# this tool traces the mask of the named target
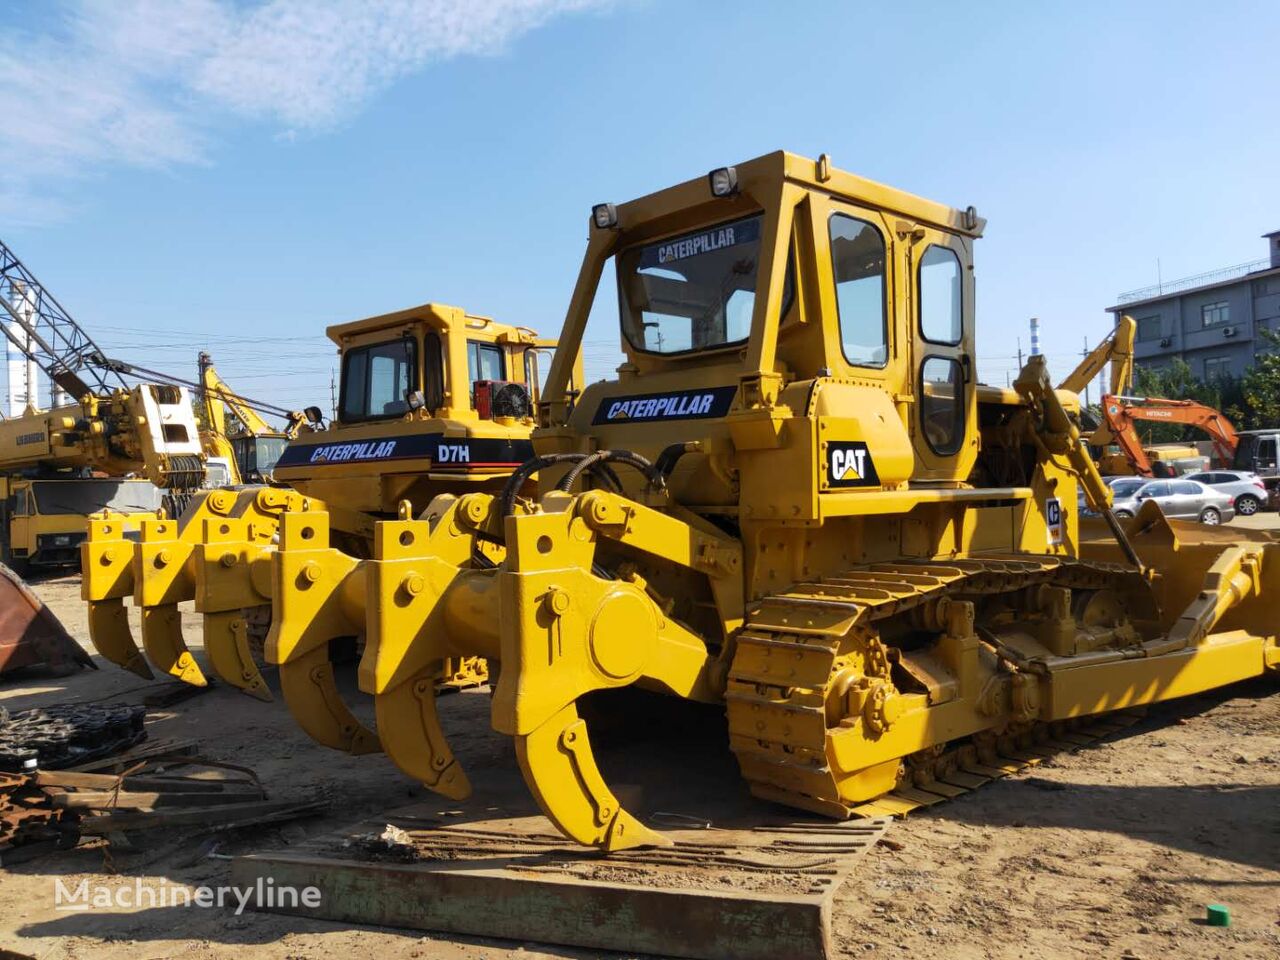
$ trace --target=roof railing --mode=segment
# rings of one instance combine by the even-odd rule
[[[1271,261],[1269,257],[1179,279],[1129,291],[1118,295],[1116,299],[1117,305],[1161,297],[1198,287],[1222,282],[1246,276],[1271,267]]]

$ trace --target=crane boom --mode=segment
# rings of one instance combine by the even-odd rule
[[[20,260],[7,245],[0,241],[0,306],[24,335],[20,337],[8,323],[0,323],[0,327],[18,350],[37,363],[50,379],[74,399],[80,400],[89,394],[104,396],[127,386],[122,378],[101,363],[102,352],[92,339]]]

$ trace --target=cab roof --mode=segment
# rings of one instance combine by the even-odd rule
[[[383,330],[400,328],[410,323],[422,323],[438,331],[463,328],[493,336],[497,339],[532,343],[537,339],[535,332],[527,328],[498,323],[489,317],[469,313],[462,308],[440,303],[429,302],[424,304],[359,320],[328,326],[325,334],[341,347],[347,339]]]
[[[818,160],[785,151],[776,151],[734,165],[744,194],[757,185],[792,183],[804,188],[895,214],[954,233],[976,238],[982,235],[985,223],[972,206],[962,210],[918,196],[836,168],[825,154]],[[619,224],[624,230],[631,225],[711,201],[706,175],[618,205]]]

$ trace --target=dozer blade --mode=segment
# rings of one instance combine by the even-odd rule
[[[142,608],[142,632],[144,649],[150,662],[158,669],[184,682],[197,686],[207,686],[207,681],[186,645],[182,635],[180,616],[177,604],[164,604]]]
[[[524,779],[543,812],[563,833],[580,843],[612,851],[641,846],[671,846],[671,839],[648,828],[622,808],[616,797],[609,791],[597,766],[590,746],[585,722],[579,717],[575,705],[571,703],[529,734],[515,737],[517,757]]]
[[[88,602],[88,616],[90,636],[95,649],[107,660],[147,680],[154,680],[154,674],[133,638],[126,609],[121,598]]]
[[[134,592],[133,562],[134,543],[125,539],[123,517],[107,515],[89,519],[86,538],[81,544],[82,598],[87,601],[90,637],[94,647],[105,659],[148,680],[155,678],[133,637],[123,601]]]
[[[272,622],[265,650],[266,660],[278,665],[282,694],[295,720],[316,742],[354,755],[381,751],[378,734],[361,724],[339,695],[328,653],[330,641],[362,633],[363,623],[353,620],[351,606],[359,602],[363,579],[358,560],[329,547],[329,517],[323,510],[282,514],[280,529],[280,548],[272,559]]]
[[[253,660],[249,642],[248,624],[243,614],[238,612],[205,613],[204,618],[204,644],[206,656],[218,677],[227,683],[258,699],[269,702],[274,699],[258,667]]]

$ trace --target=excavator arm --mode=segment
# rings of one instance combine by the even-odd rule
[[[230,410],[243,426],[245,433],[255,436],[279,436],[280,432],[271,427],[254,408],[228,386],[218,373],[209,354],[201,352],[199,359],[202,395],[211,427],[215,422],[219,433],[227,436],[225,410]]]
[[[1068,376],[1060,382],[1058,389],[1079,393],[1099,375],[1108,362],[1112,365],[1108,393],[1114,395],[1122,394],[1127,390],[1132,377],[1133,363],[1133,349],[1136,327],[1135,321],[1126,315],[1120,317],[1114,330],[1095,347]]]
[[[1157,398],[1142,398],[1108,395],[1103,398],[1102,406],[1105,426],[1139,475],[1153,476],[1153,467],[1137,433],[1136,423],[1140,421],[1187,424],[1194,426],[1209,435],[1214,445],[1216,455],[1222,461],[1231,463],[1238,445],[1238,436],[1232,424],[1220,411],[1192,400],[1176,400]]]

